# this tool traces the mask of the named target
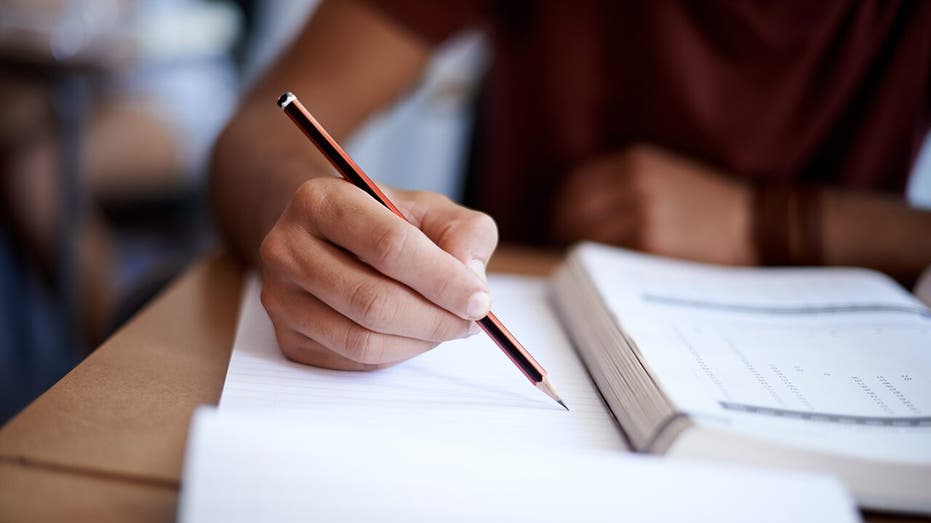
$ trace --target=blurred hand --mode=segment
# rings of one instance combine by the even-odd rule
[[[461,207],[439,194],[393,190],[385,192],[411,223],[406,223],[357,187],[333,176],[310,179],[301,186],[262,243],[260,251],[263,276],[262,302],[273,322],[280,348],[289,359],[312,365],[343,370],[367,370],[386,366],[408,359],[450,339],[465,337],[478,330],[473,321],[486,316],[491,304],[483,271],[497,243],[497,228],[489,216]]]
[[[555,212],[554,231],[558,239],[568,242],[589,240],[633,248],[656,254],[713,263],[749,265],[755,263],[755,254],[750,236],[750,189],[741,182],[730,179],[706,166],[655,147],[639,145],[589,163],[571,173],[558,195]]]

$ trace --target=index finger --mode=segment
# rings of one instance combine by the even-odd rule
[[[348,183],[335,178],[323,194],[308,196],[317,200],[314,212],[309,217],[319,233],[330,241],[352,252],[383,274],[404,284],[439,306],[465,319],[475,320],[483,318],[490,310],[491,300],[485,282],[464,264],[432,242],[422,231],[394,214],[363,191]]]

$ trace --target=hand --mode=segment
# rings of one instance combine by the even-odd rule
[[[554,232],[558,239],[568,242],[590,240],[638,249],[651,253],[705,262],[751,266],[756,261],[750,233],[750,189],[740,182],[729,178],[711,168],[655,147],[640,145],[594,161],[571,173],[559,194],[555,211]]]
[[[310,179],[301,186],[262,243],[260,251],[263,277],[262,301],[272,321],[281,350],[292,360],[317,366],[346,370],[366,370],[387,366],[415,356],[446,340],[468,336],[478,330],[473,321],[486,316],[491,304],[483,270],[497,243],[497,228],[489,216],[457,205],[441,195],[426,192],[384,191],[411,223],[406,223],[357,187],[333,176]]]

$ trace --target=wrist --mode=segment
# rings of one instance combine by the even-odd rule
[[[736,203],[733,207],[733,214],[730,221],[733,227],[733,236],[735,240],[732,244],[735,250],[732,256],[735,265],[758,265],[757,251],[754,244],[754,235],[753,231],[754,221],[753,216],[754,194],[753,188],[748,184],[741,183],[737,187],[735,198]]]
[[[807,187],[797,188],[786,185],[773,185],[761,184],[753,187],[752,208],[752,239],[757,263],[761,265],[819,265],[822,261],[821,189],[817,187]]]

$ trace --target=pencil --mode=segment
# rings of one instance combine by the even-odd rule
[[[401,219],[406,219],[399,210],[338,144],[291,92],[286,92],[279,97],[277,103],[343,177],[367,193]],[[556,392],[544,369],[490,310],[488,316],[476,321],[482,329],[519,369],[532,384],[568,411],[569,409]]]

